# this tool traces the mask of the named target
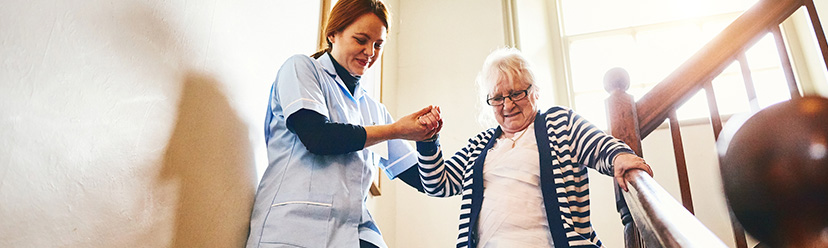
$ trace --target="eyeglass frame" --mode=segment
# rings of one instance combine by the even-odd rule
[[[531,89],[533,85],[529,85],[527,89],[519,91],[513,92],[506,96],[502,96],[487,98],[486,101],[487,105],[492,106],[501,106],[505,104],[505,99],[507,98],[514,103],[514,102],[519,101],[525,98],[528,94],[529,89]],[[503,101],[499,104],[492,104],[492,101],[496,99],[497,98],[502,98],[499,100]],[[519,98],[515,99],[518,95],[522,95],[520,94],[524,95]]]

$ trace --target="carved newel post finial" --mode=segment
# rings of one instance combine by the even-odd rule
[[[636,114],[635,103],[633,97],[625,92],[630,87],[630,77],[626,70],[617,67],[609,70],[605,73],[603,80],[605,89],[610,95],[606,100],[608,127],[610,134],[622,140],[630,146],[637,154],[641,155],[640,137],[638,131],[638,118]],[[616,207],[620,215],[624,229],[624,233],[625,247],[642,247],[639,242],[640,238],[634,223],[632,215],[624,197],[623,192],[617,184],[615,184]]]
[[[774,105],[758,112],[739,125],[739,121],[733,120],[723,132],[718,142],[718,146],[724,192],[731,209],[746,231],[763,243],[771,247],[828,247],[828,99],[820,97],[803,97]]]
[[[603,80],[604,84],[604,88],[607,92],[611,94],[617,90],[624,92],[629,89],[630,83],[630,78],[628,73],[624,68],[616,67],[612,68],[605,73]]]

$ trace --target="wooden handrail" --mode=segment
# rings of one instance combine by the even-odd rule
[[[686,209],[673,198],[646,172],[639,170],[634,170],[626,173],[625,178],[629,183],[628,187],[630,191],[620,193],[616,184],[616,204],[624,225],[625,247],[642,247],[638,241],[639,235],[643,238],[644,244],[659,245],[666,247],[727,247],[710,230],[705,227]],[[624,69],[613,68],[604,76],[604,87],[612,95],[607,99],[608,113],[611,121],[609,130],[612,135],[626,142],[634,152],[641,156],[642,152],[633,97],[625,91],[629,88],[629,76]]]
[[[670,110],[684,102],[691,97],[709,81],[722,72],[745,48],[749,47],[762,37],[773,27],[777,26],[804,4],[803,0],[761,0],[752,7],[746,11],[712,40],[678,68],[642,97],[636,104],[641,137],[645,137],[659,126],[666,118]]]
[[[634,221],[639,228],[642,238],[646,244],[659,244],[664,247],[703,247],[708,248],[727,247],[719,238],[708,229],[659,185],[655,180],[642,170],[633,170],[625,173],[625,178],[629,183],[629,191],[624,193],[630,208]]]
[[[604,85],[610,96],[607,100],[610,123],[609,129],[611,134],[627,143],[638,155],[642,155],[641,140],[652,132],[667,119],[668,115],[704,87],[708,87],[708,95],[713,95],[712,87],[708,84],[733,62],[739,59],[744,60],[744,52],[769,32],[773,32],[779,46],[784,46],[779,29],[779,24],[803,6],[807,7],[815,28],[823,55],[828,54],[828,46],[824,36],[813,6],[812,0],[759,0],[756,4],[741,15],[718,35],[636,102],[626,91],[629,87],[629,75],[622,69],[612,69],[605,74]],[[646,173],[638,169],[625,174],[630,192],[616,193],[616,203],[625,228],[626,247],[640,247],[638,235],[646,246],[657,245],[665,247],[726,247],[724,243],[700,222]],[[734,232],[738,248],[746,247],[743,231],[738,223],[734,223]],[[798,95],[789,64],[786,66],[786,75],[790,82],[792,95]],[[778,51],[783,60],[789,58],[783,47]],[[714,123],[714,129],[721,129],[719,119],[718,124]],[[749,74],[746,84],[752,86]],[[715,122],[717,115],[711,118]],[[827,62],[828,57],[822,56]]]
[[[636,102],[626,91],[629,87],[629,75],[622,69],[612,69],[605,74],[604,85],[610,96],[607,100],[611,134],[627,143],[638,155],[642,156],[641,139],[647,136],[666,120],[668,115],[709,83],[733,62],[744,57],[744,52],[769,32],[778,31],[778,25],[802,6],[809,7],[810,18],[815,19],[812,0],[759,0],[756,4],[741,15],[718,35]],[[666,247],[726,247],[722,241],[703,225],[646,173],[638,169],[625,175],[630,191],[617,194],[617,204],[625,226],[626,247],[639,247],[638,242],[630,242],[631,237],[638,241],[638,234],[646,246],[655,245]],[[746,246],[741,228],[734,225],[739,248]],[[828,53],[828,43],[823,36],[818,37],[823,54]],[[814,23],[818,34],[822,32],[818,18]],[[633,221],[628,221],[631,214]],[[787,54],[779,53],[786,58]]]

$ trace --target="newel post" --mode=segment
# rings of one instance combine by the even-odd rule
[[[629,145],[636,154],[642,156],[641,142],[638,119],[636,112],[634,97],[626,92],[630,85],[630,80],[628,72],[621,68],[612,68],[604,75],[604,88],[610,95],[606,102],[606,107],[608,115],[609,133]],[[629,208],[626,203],[623,195],[617,183],[615,186],[616,206],[621,218],[624,228],[625,248],[636,248],[641,247],[638,232],[633,221]]]

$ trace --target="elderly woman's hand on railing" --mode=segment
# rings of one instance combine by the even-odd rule
[[[614,176],[616,180],[619,185],[624,191],[628,191],[626,181],[624,178],[624,174],[628,171],[634,169],[640,169],[646,171],[652,178],[653,174],[652,170],[643,158],[631,153],[621,153],[615,157],[612,163],[614,167]]]

